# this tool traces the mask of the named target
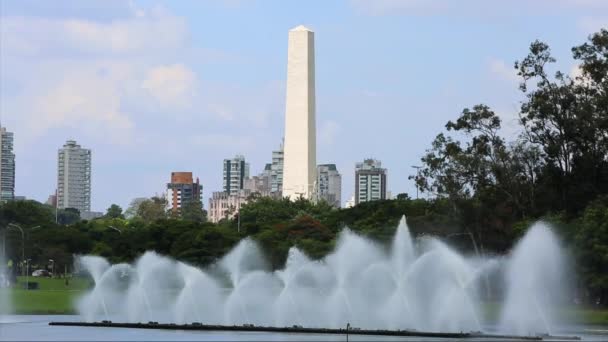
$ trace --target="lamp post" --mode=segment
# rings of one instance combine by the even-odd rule
[[[25,247],[25,236],[24,231],[19,225],[12,223],[10,223],[7,229],[14,228],[18,229],[21,233],[22,239],[22,261],[25,261],[25,251],[24,253]]]
[[[32,259],[27,259],[26,262],[26,290],[29,290],[29,263],[31,260]]]
[[[14,228],[18,229],[21,233],[22,237],[22,261],[26,260],[25,259],[25,235],[24,231],[20,225],[13,223],[9,223],[7,229]],[[39,225],[31,228],[30,229],[32,230],[40,227]]]
[[[416,190],[416,199],[420,198],[419,197],[419,190],[417,182],[419,178],[420,170],[422,167],[423,166],[412,165],[411,167],[415,169],[416,169],[416,180],[415,184]]]
[[[49,259],[49,261],[51,264],[51,277],[54,277],[54,267],[55,263],[53,259]]]

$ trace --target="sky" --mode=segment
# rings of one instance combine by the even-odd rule
[[[92,210],[103,211],[114,202],[126,208],[132,199],[163,193],[172,171],[192,171],[203,185],[205,208],[212,192],[221,190],[222,160],[242,153],[250,164],[252,174],[260,173],[283,138],[288,29],[303,24],[315,31],[317,118],[317,163],[335,163],[342,174],[342,202],[354,193],[354,164],[366,158],[377,158],[388,171],[388,190],[395,194],[406,192],[414,198],[416,191],[408,176],[447,121],[456,119],[463,109],[481,103],[489,105],[503,119],[503,135],[512,139],[517,133],[518,108],[523,99],[512,63],[526,56],[530,42],[539,39],[548,43],[558,61],[554,70],[576,73],[570,47],[584,43],[590,34],[608,26],[608,0],[522,0],[496,1],[474,0],[345,0],[341,1],[237,0],[198,1],[112,0],[0,0],[0,115],[2,125],[15,134],[16,173],[16,194],[44,202],[55,191],[57,151],[69,138],[92,150]]]

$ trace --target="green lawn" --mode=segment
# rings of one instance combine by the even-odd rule
[[[25,277],[18,277],[18,284],[14,287],[5,291],[10,291],[10,295],[12,299],[12,308],[16,314],[70,314],[75,313],[74,306],[76,299],[83,294],[90,285],[89,279],[79,278],[70,279],[69,283],[66,287],[65,279],[37,278],[31,277],[27,278],[29,282],[36,282],[40,285],[38,290],[25,290],[23,287],[26,281]]]

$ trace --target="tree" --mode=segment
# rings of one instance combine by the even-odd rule
[[[207,218],[206,212],[202,208],[202,203],[199,201],[193,200],[195,201],[188,201],[182,204],[182,208],[180,210],[180,215],[183,220],[194,222],[205,222]]]
[[[57,222],[62,225],[70,225],[80,221],[80,212],[78,209],[72,208],[67,208],[63,209],[59,209],[57,215]]]
[[[585,210],[583,216],[578,223],[579,229],[575,237],[575,244],[578,258],[579,272],[587,286],[591,300],[599,299],[601,303],[605,305],[608,300],[608,197],[605,196],[591,203]]]
[[[141,202],[138,206],[136,213],[136,217],[148,223],[163,219],[167,217],[166,209],[166,199],[156,196]]]
[[[127,219],[129,219],[134,218],[137,214],[138,209],[141,203],[142,203],[148,200],[147,198],[143,197],[141,198],[136,198],[132,200],[124,214]]]
[[[105,215],[106,218],[119,218],[124,219],[124,216],[122,212],[122,208],[119,206],[115,204],[112,204],[107,210],[106,214]]]
[[[537,40],[531,44],[528,56],[515,65],[522,80],[520,87],[527,99],[521,104],[520,119],[524,129],[524,135],[530,143],[537,145],[542,149],[546,163],[543,173],[551,187],[557,188],[559,196],[550,209],[565,210],[573,214],[583,209],[585,204],[600,194],[608,190],[608,161],[606,157],[608,153],[608,101],[606,76],[608,72],[608,30],[602,30],[590,37],[590,42],[572,49],[574,58],[581,61],[580,68],[582,74],[573,79],[558,70],[551,78],[546,70],[548,65],[555,62],[548,45]]]

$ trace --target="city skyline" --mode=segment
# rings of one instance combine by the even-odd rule
[[[570,47],[585,41],[587,36],[608,22],[599,14],[608,7],[605,1],[538,1],[527,7],[530,12],[525,19],[515,15],[522,0],[489,7],[478,1],[465,1],[456,8],[418,4],[402,5],[393,1],[384,0],[376,2],[344,1],[303,6],[280,2],[219,4],[142,1],[122,2],[92,1],[75,6],[59,1],[45,7],[33,1],[1,2],[0,98],[3,125],[15,134],[15,153],[17,157],[16,194],[43,201],[55,190],[56,149],[70,137],[95,151],[93,211],[102,211],[115,202],[125,208],[133,198],[163,193],[167,174],[174,170],[190,170],[199,176],[206,189],[221,190],[221,177],[217,177],[217,166],[227,155],[244,154],[252,166],[252,175],[261,170],[283,134],[286,42],[287,30],[302,23],[317,32],[317,58],[318,146],[317,163],[335,163],[343,173],[343,201],[349,198],[354,185],[353,164],[367,155],[380,159],[391,172],[390,192],[415,194],[413,183],[407,177],[446,121],[456,118],[462,109],[483,101],[501,114],[507,135],[515,120],[520,96],[511,63],[526,56],[528,44],[537,38],[547,42],[558,60],[557,68],[574,72]],[[236,19],[246,27],[257,27],[242,41],[242,31],[232,24]],[[52,39],[30,34],[38,31],[53,32]],[[453,13],[466,13],[469,20],[461,21]],[[448,29],[458,20],[460,31]],[[443,57],[448,51],[452,57],[447,63]],[[419,117],[425,117],[425,125],[417,124]],[[212,191],[205,191],[205,204]]]

